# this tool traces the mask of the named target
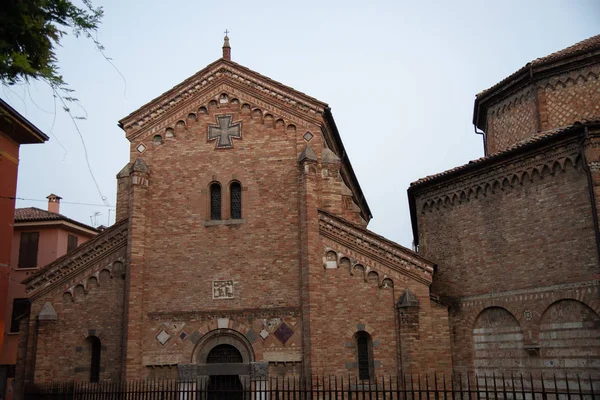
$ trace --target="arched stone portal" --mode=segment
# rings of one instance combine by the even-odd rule
[[[258,379],[266,377],[267,371],[267,363],[255,362],[255,357],[253,347],[244,335],[232,329],[217,329],[207,333],[198,340],[195,347],[189,364],[178,364],[179,379],[191,381],[201,381],[208,385],[227,385],[231,387],[238,385],[244,386],[252,379]]]

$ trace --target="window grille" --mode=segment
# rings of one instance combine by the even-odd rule
[[[214,183],[210,186],[211,206],[211,220],[221,220],[221,187],[218,183]]]
[[[368,337],[364,334],[358,334],[357,339],[358,361],[359,379],[364,380],[370,380],[370,356],[369,341]]]
[[[240,353],[234,346],[226,344],[222,344],[214,347],[209,353],[207,357],[207,364],[222,363],[242,363],[243,361],[242,357]]]
[[[241,199],[241,185],[237,182],[233,182],[230,187],[230,199],[231,219],[242,219],[241,210],[242,206]]]

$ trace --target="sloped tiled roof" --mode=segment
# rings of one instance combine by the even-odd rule
[[[257,79],[278,88],[281,90],[299,98],[306,102],[315,104],[323,108],[328,107],[327,103],[321,101],[300,91],[286,85],[261,74],[249,68],[230,60],[220,58],[205,67],[196,73],[155,98],[146,103],[125,117],[119,119],[119,126],[123,127],[132,119],[141,114],[150,114],[149,110],[153,110],[186,89],[204,75],[208,73],[219,64],[233,68],[252,76]]]
[[[600,120],[586,120],[582,122],[577,122],[571,125],[542,132],[515,144],[496,154],[487,157],[483,157],[470,161],[466,164],[435,174],[424,177],[410,184],[411,189],[424,183],[433,181],[446,176],[451,175],[457,172],[477,166],[484,162],[490,162],[498,159],[511,153],[558,135],[569,132],[579,127],[590,125],[595,125],[600,124]]]
[[[600,50],[600,35],[596,35],[563,49],[546,56],[538,58],[528,63],[523,67],[491,87],[479,93],[477,96],[481,97],[489,93],[499,87],[504,85],[515,77],[532,67],[537,67],[567,58],[572,57],[595,50]]]
[[[15,222],[25,222],[48,221],[60,221],[60,220],[72,223],[87,229],[98,232],[99,231],[95,228],[69,218],[61,214],[48,211],[34,207],[29,207],[27,208],[19,208],[15,209]]]

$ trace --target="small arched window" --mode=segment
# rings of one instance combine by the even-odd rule
[[[230,186],[230,201],[231,219],[242,219],[242,193],[241,186],[239,182],[233,182]]]
[[[91,336],[86,339],[88,346],[90,354],[90,376],[89,380],[93,383],[99,382],[100,371],[101,351],[101,343],[99,338],[95,336]]]
[[[220,184],[215,182],[210,185],[210,210],[211,220],[221,220],[221,188]]]
[[[369,334],[363,331],[356,333],[356,335],[358,370],[360,380],[370,380],[372,373],[373,362],[372,361],[372,342],[371,338]]]

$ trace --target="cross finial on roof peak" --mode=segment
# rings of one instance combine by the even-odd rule
[[[229,31],[226,29],[224,33],[225,33],[223,49],[223,58],[227,60],[231,60],[231,47],[230,47],[228,35]]]

